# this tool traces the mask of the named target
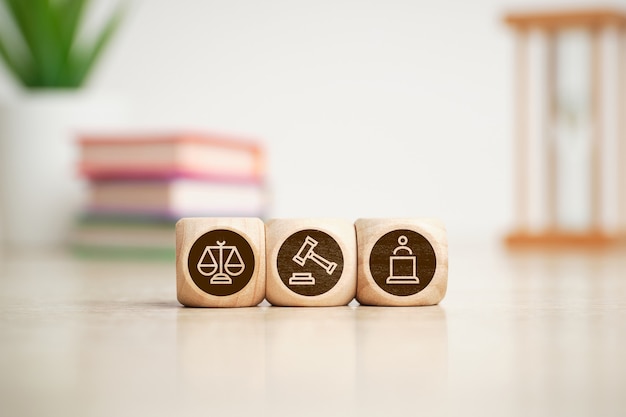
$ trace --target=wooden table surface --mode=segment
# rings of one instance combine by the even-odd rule
[[[0,256],[0,416],[195,416],[199,415],[338,416],[476,415],[481,416],[626,416],[626,253],[623,249],[598,252],[509,253],[495,246],[475,244],[451,244],[448,294],[440,306],[417,308],[346,307],[336,308],[280,308],[267,306],[239,309],[188,309],[176,303],[173,262],[78,260],[63,252],[3,250]]]

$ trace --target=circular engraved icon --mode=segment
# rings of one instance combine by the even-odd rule
[[[226,296],[231,295],[243,289],[249,282],[254,272],[255,258],[251,246],[244,237],[232,231],[219,229],[208,232],[198,238],[191,247],[188,260],[188,270],[193,281],[200,289],[209,294],[217,296]]]
[[[407,296],[415,294],[424,289],[431,281],[434,275],[436,267],[436,258],[434,250],[429,241],[419,233],[409,230],[396,230],[387,233],[380,238],[373,247],[369,262],[370,271],[374,281],[385,291],[396,296]]]
[[[277,259],[277,268],[281,280],[289,289],[301,295],[308,296],[317,296],[325,293],[334,287],[340,279],[343,269],[343,255],[339,244],[328,234],[318,230],[309,229],[296,232],[287,238],[279,249]]]

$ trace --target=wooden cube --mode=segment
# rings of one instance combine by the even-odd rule
[[[447,287],[448,263],[447,238],[445,227],[440,221],[429,219],[360,219],[355,222],[358,245],[358,271],[357,300],[363,305],[397,306],[437,305],[445,295]]]
[[[191,307],[236,307],[255,306],[263,300],[265,295],[265,231],[263,222],[257,218],[183,218],[176,223],[176,260],[177,298],[181,304]]]
[[[354,299],[356,292],[356,237],[353,223],[342,219],[274,219],[266,223],[267,267],[266,298],[271,304],[281,306],[336,306],[345,305]]]

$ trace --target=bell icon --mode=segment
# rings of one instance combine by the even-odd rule
[[[392,255],[389,260],[389,276],[386,280],[386,284],[390,285],[397,284],[419,284],[419,279],[417,276],[417,256],[413,254],[412,250],[407,246],[408,240],[406,236],[402,235],[398,239],[399,246],[395,248]]]

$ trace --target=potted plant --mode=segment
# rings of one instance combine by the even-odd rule
[[[80,184],[75,173],[75,166],[77,150],[74,135],[78,130],[96,127],[112,112],[100,110],[100,103],[83,88],[90,73],[119,25],[121,10],[114,12],[92,39],[85,40],[81,28],[89,0],[0,0],[5,13],[0,13],[0,60],[21,86],[14,97],[0,103],[0,217],[0,241],[18,246],[62,243],[66,239],[75,211],[80,203]]]

